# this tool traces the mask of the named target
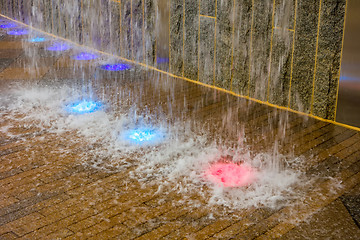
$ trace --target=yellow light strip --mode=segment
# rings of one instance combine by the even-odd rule
[[[134,1],[130,0],[130,20],[131,36],[131,55],[133,61],[134,59],[134,42],[133,23],[133,2]]]
[[[171,0],[169,0],[168,4],[169,10],[168,8],[169,14],[169,21],[168,25],[169,24],[168,28],[169,34],[169,40],[168,38],[169,44],[168,48],[169,54],[169,64],[168,69],[169,67],[169,72],[171,72],[171,27],[170,29],[171,23]]]
[[[182,68],[182,75],[184,78],[184,74],[185,70],[184,68],[185,60],[185,16],[186,10],[185,12],[186,4],[185,0],[183,0],[183,50],[182,55],[183,59]]]
[[[313,114],[314,102],[315,88],[315,84],[317,68],[317,64],[318,48],[319,38],[320,30],[321,18],[321,14],[322,0],[320,0],[319,6],[318,21],[318,25],[317,34],[316,43],[315,60],[314,66],[313,83],[312,94],[311,99],[310,114]]]
[[[232,18],[233,16],[232,33],[232,43],[231,50],[232,48],[231,54],[231,58],[230,75],[231,79],[230,80],[230,91],[233,91],[233,77],[234,73],[233,69],[234,53],[234,46],[235,38],[234,40],[235,28],[235,18],[236,14],[235,9],[235,0],[233,0],[233,13]]]
[[[145,64],[146,60],[146,54],[145,37],[145,0],[142,0],[142,34],[143,50],[143,61]]]
[[[214,36],[214,63],[213,76],[214,74],[213,79],[213,84],[215,87],[216,77],[216,59],[217,53],[216,55],[217,41],[217,0],[215,0],[215,19]]]
[[[338,100],[339,90],[341,69],[342,65],[343,50],[344,46],[344,41],[346,25],[347,9],[348,4],[348,0],[346,0],[345,9],[344,21],[342,41],[341,51],[340,58],[340,63],[338,77],[337,91],[336,95],[335,110],[334,117],[334,121],[336,121],[337,112]]]
[[[251,26],[250,38],[249,55],[249,76],[248,83],[247,96],[250,97],[250,90],[251,74],[251,68],[252,54],[252,50],[253,34],[254,17],[254,6],[255,8],[254,0],[252,0],[252,9]]]
[[[200,19],[202,15],[200,14],[201,8],[201,0],[198,0],[198,15],[199,13],[198,22],[198,62],[197,66],[198,68],[197,79],[199,82],[200,74],[200,40],[201,42],[200,35],[200,29],[201,27],[200,23],[201,19]]]
[[[285,29],[283,28],[279,27],[275,26],[274,25],[273,29],[277,29],[279,30]],[[293,32],[296,30],[293,29],[285,28],[286,29],[285,30]]]
[[[116,2],[119,4],[119,29],[120,47],[119,45],[120,49],[120,55],[123,54],[122,39],[122,12],[121,10],[122,4],[121,0]]]
[[[267,88],[267,93],[266,97],[268,103],[269,102],[270,88],[271,75],[272,59],[273,41],[274,29],[274,25],[275,7],[275,0],[273,0],[273,4],[272,19],[272,28],[271,33],[270,48],[269,65],[269,72]]]
[[[297,17],[297,0],[295,0],[294,18],[294,24],[293,28],[294,28],[293,34],[292,51],[291,63],[290,76],[289,88],[288,99],[288,108],[290,108],[291,100],[291,90],[293,74],[293,66],[294,60],[295,42],[296,25]]]
[[[199,14],[200,17],[211,18],[211,19],[216,19],[216,17],[213,16],[203,15],[202,14]],[[200,5],[199,5],[199,12],[200,12]],[[199,1],[200,2],[200,0]],[[199,4],[200,4],[200,3]]]
[[[291,109],[287,107],[280,106],[262,101],[260,100],[239,94],[211,85],[183,77],[175,75],[170,73],[142,63],[131,60],[112,54],[105,52],[83,45],[79,44],[67,39],[48,33],[44,31],[28,25],[21,22],[8,17],[4,15],[0,14],[0,16],[17,23],[21,25],[25,26],[49,36],[60,39],[67,42],[71,43],[73,45],[87,49],[91,51],[106,55],[112,57],[117,58],[123,61],[135,64],[157,72],[162,73],[175,78],[184,80],[193,83],[210,88],[238,97],[245,99],[262,104],[268,106],[283,110],[301,115],[339,126],[354,130],[360,132],[360,128],[341,123],[315,116],[311,114],[306,113]]]

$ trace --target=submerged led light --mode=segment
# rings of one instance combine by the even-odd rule
[[[7,32],[8,35],[25,35],[29,33],[30,32],[26,29],[21,28],[19,29],[14,29]]]
[[[131,143],[141,145],[152,145],[160,143],[164,138],[165,136],[164,132],[159,129],[155,128],[148,128],[144,127],[142,128],[138,128],[127,131],[124,135],[125,140]]]
[[[100,102],[98,102],[90,100],[82,100],[71,104],[67,106],[67,111],[71,113],[80,114],[91,113],[96,111],[100,109],[102,105]]]
[[[169,58],[164,58],[158,57],[157,59],[157,63],[160,64],[169,63]]]
[[[98,58],[98,55],[91,53],[86,52],[82,52],[78,54],[71,57],[75,60],[92,60]]]
[[[128,65],[123,63],[120,63],[116,64],[109,64],[103,65],[102,64],[101,69],[108,71],[122,71],[127,70],[131,68],[130,65]]]
[[[47,50],[52,51],[65,51],[70,49],[71,48],[69,44],[61,42],[56,42],[54,43],[47,48]]]
[[[42,37],[35,37],[30,39],[27,41],[34,43],[42,42],[46,41],[46,38]]]
[[[18,25],[14,23],[10,22],[4,22],[0,24],[0,28],[5,29],[17,27]]]
[[[214,184],[226,187],[241,187],[246,186],[250,184],[255,180],[256,176],[256,171],[249,166],[245,164],[227,163],[217,162],[210,166],[210,168],[206,171],[205,175],[207,179],[214,183]]]

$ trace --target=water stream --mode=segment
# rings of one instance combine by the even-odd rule
[[[279,208],[304,195],[303,188],[312,183],[301,170],[305,159],[290,154],[286,155],[280,153],[279,145],[286,133],[287,113],[280,113],[281,125],[274,125],[270,122],[261,131],[264,135],[270,131],[277,132],[274,141],[262,151],[254,151],[248,143],[247,129],[240,123],[233,123],[240,113],[246,119],[252,112],[253,104],[235,102],[233,107],[224,110],[220,124],[216,125],[210,116],[207,120],[197,118],[194,114],[221,97],[216,91],[207,91],[202,98],[195,98],[191,93],[191,88],[181,80],[170,77],[95,51],[91,52],[86,48],[22,27],[2,18],[0,26],[9,26],[1,34],[22,33],[23,29],[29,36],[20,38],[26,51],[22,67],[32,70],[39,71],[46,66],[51,68],[45,76],[34,81],[15,80],[1,88],[1,108],[2,122],[1,133],[22,142],[22,137],[11,130],[14,126],[5,124],[15,122],[25,128],[34,128],[54,134],[60,138],[66,137],[77,149],[69,148],[63,149],[64,156],[75,150],[82,151],[79,163],[89,167],[111,172],[116,172],[129,170],[129,178],[135,179],[145,186],[154,185],[158,187],[158,192],[163,194],[175,191],[184,195],[183,200],[195,204],[196,200],[191,199],[190,195],[199,194],[207,204],[223,205],[233,209],[256,207]],[[59,10],[58,20],[64,20],[57,30],[52,26],[51,32],[104,51],[118,51],[117,46],[107,42],[106,37],[117,35],[107,27],[112,21],[111,7],[103,8],[100,16],[96,6],[84,6],[95,17],[85,18],[86,36],[79,32],[78,19],[67,17],[77,15],[72,12],[78,10],[72,3],[65,3],[54,7],[52,11]],[[238,166],[245,167],[239,172],[246,171],[249,175],[247,180],[222,180],[218,181],[211,175],[211,166],[227,163],[234,164],[231,171],[236,175]],[[158,64],[165,63],[163,69],[167,68],[166,52],[168,51],[166,32],[160,23],[155,26],[160,46]],[[39,22],[45,23],[46,12],[34,6],[32,12]],[[143,49],[126,52],[135,59],[143,57]],[[156,18],[165,21],[168,14],[159,9]],[[227,139],[222,135],[229,132],[232,139]],[[223,173],[216,170],[215,178]],[[158,6],[166,5],[166,1],[162,1]],[[139,27],[131,31],[144,31]],[[179,91],[186,93],[179,98]],[[122,51],[127,51],[126,46],[122,46]],[[146,46],[152,42],[144,40]],[[277,71],[281,71],[282,62]],[[220,170],[225,171],[227,167]]]

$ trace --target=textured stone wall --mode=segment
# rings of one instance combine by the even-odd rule
[[[237,94],[314,115],[322,118],[334,120],[340,64],[346,0],[169,0],[164,6],[168,7],[170,25],[162,29],[159,20],[159,2],[164,0],[79,0],[75,1],[57,0],[0,0],[0,12],[5,15],[35,26],[62,37],[138,62],[157,67],[158,44],[166,41],[155,41],[160,31],[169,31],[169,46],[159,46],[163,49],[169,49],[169,69],[164,69],[177,76],[187,78],[231,91]]]
[[[171,17],[171,73],[229,90],[241,95],[311,114],[328,119],[334,119],[337,89],[339,73],[346,0],[234,0],[230,1],[212,0],[189,1],[184,0],[172,0]]]

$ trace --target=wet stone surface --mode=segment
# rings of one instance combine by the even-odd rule
[[[2,193],[0,200],[0,238],[46,239],[181,239],[185,237],[199,239],[276,239],[313,239],[325,237],[360,239],[360,231],[354,222],[358,222],[358,188],[360,181],[360,133],[356,131],[252,102],[134,65],[131,71],[107,74],[97,68],[107,59],[79,64],[69,59],[73,52],[55,56],[50,60],[36,54],[42,46],[28,44],[25,49],[18,49],[7,56],[12,62],[0,72],[0,101],[7,103],[1,106],[0,137],[0,186]],[[233,161],[238,164],[251,163],[262,173],[253,184],[245,188],[226,188],[212,184],[203,179],[204,167],[219,161]],[[159,144],[144,148],[123,143],[119,136],[128,128],[144,122],[163,127],[171,137]],[[91,115],[71,115],[61,108],[80,96],[95,97],[107,106]],[[0,43],[15,42],[7,46],[16,46],[22,38],[5,37]],[[263,200],[254,203],[254,194]],[[8,53],[13,49],[0,50]],[[279,176],[281,181],[272,181]]]

